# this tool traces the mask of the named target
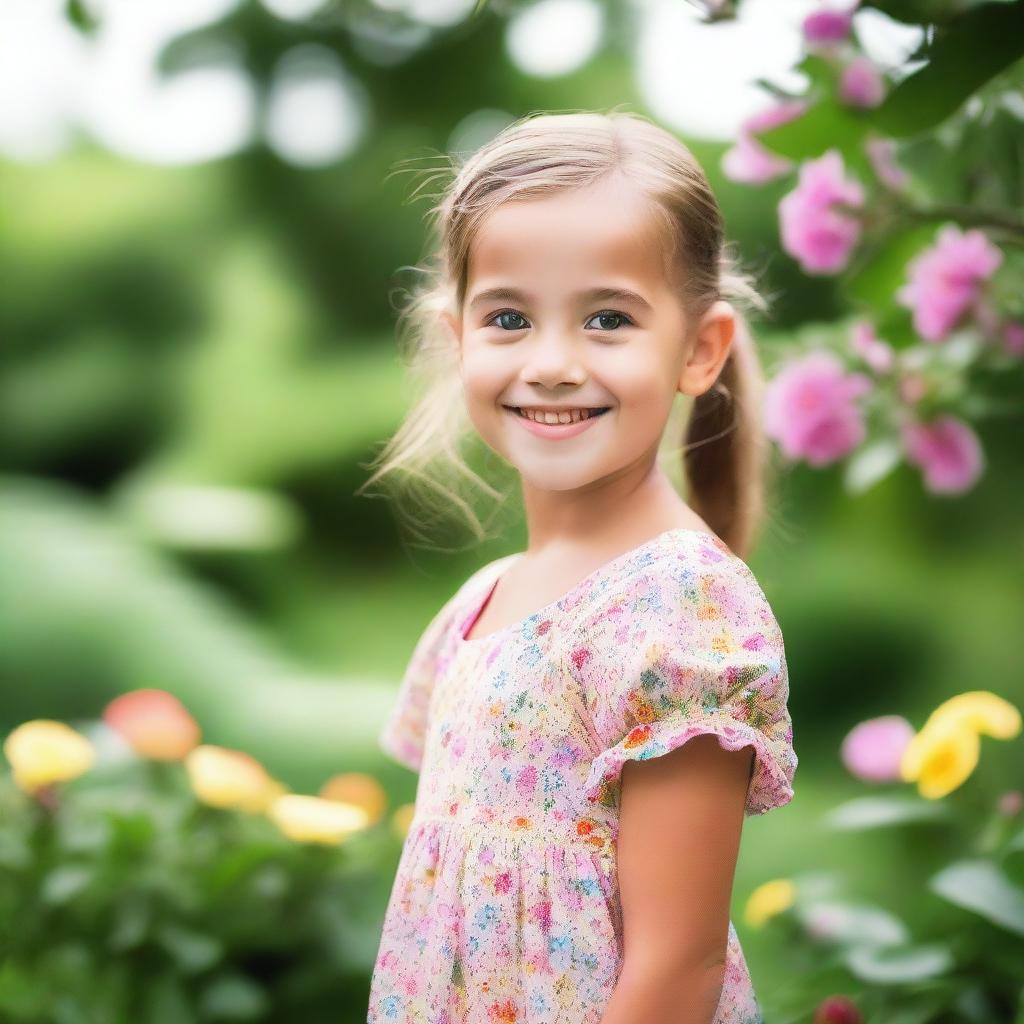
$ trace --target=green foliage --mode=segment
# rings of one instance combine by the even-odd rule
[[[872,124],[887,134],[898,137],[914,135],[933,129],[958,109],[967,98],[1024,55],[1024,2],[973,4],[960,15],[945,22],[926,51],[927,63],[898,84],[871,117]]]
[[[0,778],[0,914],[4,955],[0,971],[0,1019],[11,1024],[43,1024],[58,1020],[97,1024],[138,1020],[184,1024],[203,1021],[365,1020],[360,988],[373,960],[385,882],[380,863],[392,861],[395,842],[381,826],[356,834],[339,848],[292,843],[266,817],[206,807],[192,797],[181,765],[131,761],[65,784],[54,807],[43,806],[17,790],[6,775]]]
[[[797,895],[791,908],[772,921],[769,931],[785,939],[791,964],[807,973],[800,983],[785,987],[783,1020],[804,1020],[809,997],[820,1000],[835,990],[852,994],[865,1020],[934,1022],[973,1021],[989,1024],[1011,1019],[1024,993],[1019,967],[1024,951],[1024,882],[1020,853],[1024,843],[1019,814],[998,808],[992,792],[982,795],[984,784],[972,779],[962,790],[939,800],[923,800],[905,793],[858,797],[828,811],[821,820],[825,829],[842,834],[844,844],[862,847],[868,835],[890,835],[914,857],[914,883],[882,904],[847,896],[858,883],[852,872],[802,870],[792,873]]]

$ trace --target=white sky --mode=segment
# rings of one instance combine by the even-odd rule
[[[83,38],[63,16],[64,0],[2,0],[0,18],[0,154],[19,161],[44,161],[60,154],[82,130],[115,152],[154,163],[185,164],[214,159],[234,152],[261,133],[285,160],[310,166],[338,161],[356,149],[372,126],[372,99],[328,48],[305,45],[285,53],[273,76],[267,123],[257,125],[254,90],[241,68],[239,54],[228,47],[199,66],[163,79],[154,65],[161,46],[177,34],[216,20],[238,5],[232,0],[88,0],[102,21],[96,39]],[[743,0],[739,20],[709,26],[697,24],[696,9],[684,0],[632,0],[638,27],[635,61],[638,87],[654,117],[690,138],[732,139],[741,121],[769,101],[753,81],[763,76],[785,87],[800,88],[800,79],[790,70],[801,54],[799,27],[804,14],[821,6],[820,0]],[[503,55],[525,74],[556,80],[594,59],[606,30],[601,7],[590,0],[542,0],[508,20]],[[868,8],[855,16],[855,29],[871,56],[889,69],[899,69],[921,35]],[[419,22],[421,32],[409,35],[412,50],[429,40],[428,28],[442,28],[468,17],[475,0],[374,0],[379,7],[400,11]],[[269,14],[294,21],[313,16],[326,0],[262,0]],[[391,64],[402,54],[382,41],[364,40],[361,52]]]

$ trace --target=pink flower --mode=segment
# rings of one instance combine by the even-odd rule
[[[115,698],[108,703],[102,714],[104,722],[122,737],[139,756],[157,761],[180,761],[200,742],[200,727],[177,697],[161,689],[145,688],[131,691]]]
[[[893,189],[899,189],[906,183],[908,176],[906,172],[896,164],[894,156],[896,147],[895,139],[874,136],[865,141],[865,149],[875,174],[882,183]]]
[[[856,1003],[847,997],[840,995],[834,995],[828,997],[819,1004],[815,1011],[812,1024],[863,1024],[864,1018]]]
[[[899,764],[903,754],[916,730],[904,717],[897,715],[887,715],[861,722],[848,733],[841,746],[841,760],[850,773],[865,782],[887,782],[900,780]]]
[[[928,423],[911,423],[903,428],[904,447],[908,460],[922,469],[926,488],[934,493],[958,493],[969,489],[977,480],[984,468],[983,452],[976,434],[965,422],[946,414]]]
[[[870,322],[862,320],[854,325],[852,336],[852,346],[854,350],[875,373],[886,373],[893,369],[895,362],[895,353],[891,346],[877,337],[873,326]]]
[[[846,39],[850,33],[853,13],[860,0],[847,8],[840,10],[828,9],[815,12],[807,16],[802,23],[803,36],[807,44],[812,47],[829,47]]]
[[[736,143],[722,155],[721,166],[724,174],[733,181],[749,184],[758,184],[772,180],[788,172],[792,166],[792,161],[770,151],[757,140],[756,134],[793,120],[805,112],[808,103],[803,100],[794,100],[773,105],[753,115],[740,128]]]
[[[862,415],[855,400],[872,388],[870,379],[862,374],[848,374],[838,357],[831,352],[817,351],[790,362],[770,381],[766,389],[764,404],[764,428],[789,458],[802,458],[812,465],[820,466],[836,461],[862,442],[866,431]]]
[[[833,148],[815,160],[804,162],[800,167],[798,186],[780,200],[779,209],[781,239],[784,250],[800,262],[804,270],[810,273],[836,273],[844,268],[860,236],[860,221],[837,208],[839,204],[854,208],[862,207],[864,200],[863,188],[854,180],[845,178],[842,157],[837,149]]]
[[[1013,322],[1008,322],[1005,326],[1003,332],[1004,346],[1006,351],[1012,355],[1019,356],[1024,356],[1024,324]]]
[[[850,106],[867,108],[879,106],[885,94],[885,84],[881,74],[870,58],[861,55],[853,58],[845,67],[840,78],[839,95],[842,102]]]
[[[1002,262],[1002,250],[991,244],[981,230],[973,229],[964,232],[952,224],[940,229],[936,243],[914,258],[908,266],[909,280],[896,294],[898,301],[913,310],[915,330],[928,341],[940,341],[946,337],[964,314],[982,297],[981,284],[992,275]]]

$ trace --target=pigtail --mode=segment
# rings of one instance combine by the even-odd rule
[[[763,372],[744,308],[750,305],[765,311],[767,303],[754,286],[750,277],[736,270],[732,258],[724,251],[720,260],[719,292],[736,310],[736,328],[728,356],[714,386],[695,399],[685,430],[683,463],[688,492],[688,503],[739,557],[748,557],[764,519],[769,468],[769,444],[762,425]]]

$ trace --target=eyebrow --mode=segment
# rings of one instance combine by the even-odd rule
[[[654,312],[651,304],[637,292],[622,287],[597,287],[577,293],[575,297],[579,299],[632,302],[648,310]],[[533,301],[531,296],[518,290],[504,287],[483,289],[475,294],[468,305],[472,307],[484,301],[503,301],[529,303]]]

